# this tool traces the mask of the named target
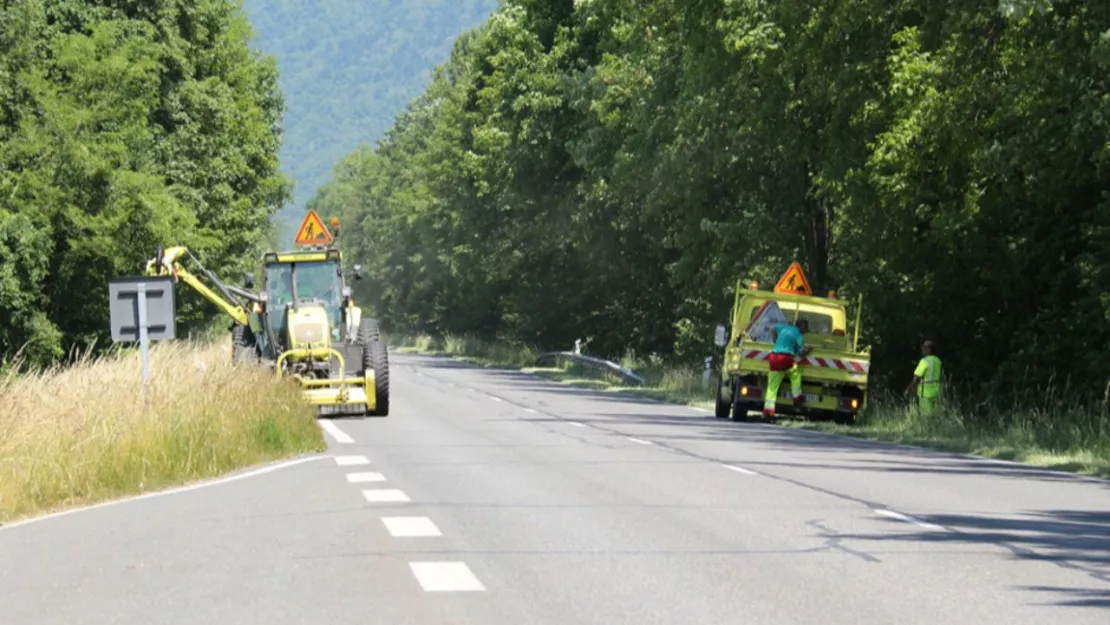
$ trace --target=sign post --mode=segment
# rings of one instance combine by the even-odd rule
[[[144,387],[150,382],[150,354],[149,343],[153,340],[176,340],[176,305],[172,276],[149,277],[145,276],[131,276],[111,279],[109,283],[109,307],[112,342],[139,342],[142,367],[142,382]]]

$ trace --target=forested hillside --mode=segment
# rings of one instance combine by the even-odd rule
[[[138,3],[115,0],[18,0],[0,5],[0,366],[19,349],[35,362],[51,361],[70,347],[108,338],[107,281],[111,276],[139,274],[139,264],[153,256],[157,245],[186,244],[209,265],[228,275],[254,261],[269,218],[289,197],[289,182],[277,173],[282,101],[274,62],[250,52],[250,27],[233,0],[203,0],[190,4],[161,0]],[[200,318],[201,308],[191,292],[178,292],[183,301],[179,319],[183,333]]]
[[[326,180],[335,162],[365,141],[372,141],[387,130],[394,117],[428,82],[430,70],[449,55],[453,41],[462,32],[483,22],[497,6],[496,0],[256,0],[245,0],[244,6],[258,36],[255,46],[277,57],[281,72],[281,86],[287,100],[284,143],[280,152],[282,168],[295,179],[293,203],[284,211],[280,224],[288,236],[282,240],[285,246],[303,215],[305,203]]]
[[[314,204],[345,219],[347,244],[374,277],[363,291],[392,330],[467,333],[566,348],[578,337],[592,337],[591,350],[616,355],[627,348],[691,359],[709,353],[713,325],[726,318],[736,278],[773,281],[795,257],[801,260],[817,293],[833,287],[849,298],[864,294],[864,336],[876,347],[874,374],[906,384],[922,336],[938,339],[948,372],[981,396],[1002,385],[1044,390],[1071,380],[1071,393],[1104,393],[1110,332],[1110,3],[1074,0],[941,3],[913,0],[656,1],[596,0],[592,2],[511,0],[477,32],[461,38],[425,93],[398,119],[380,148],[349,154]]]

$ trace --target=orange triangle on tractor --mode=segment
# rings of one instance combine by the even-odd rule
[[[310,210],[306,216],[299,229],[294,242],[297,245],[327,245],[333,242],[333,236],[315,210]]]
[[[794,261],[780,279],[774,288],[774,292],[803,295],[813,295],[810,286],[800,264]]]

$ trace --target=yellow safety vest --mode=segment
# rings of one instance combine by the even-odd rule
[[[922,358],[919,362],[914,372],[915,376],[920,377],[921,381],[918,386],[917,392],[919,396],[923,397],[932,398],[936,397],[940,394],[941,374],[941,361],[936,355],[930,355]]]

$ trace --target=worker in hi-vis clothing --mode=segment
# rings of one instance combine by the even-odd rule
[[[930,416],[934,414],[940,399],[941,391],[941,361],[935,354],[935,342],[926,339],[921,346],[922,356],[914,371],[914,377],[906,391],[907,396],[916,390],[919,411],[922,416]]]
[[[794,405],[800,405],[804,400],[802,389],[802,375],[797,362],[814,348],[804,345],[804,333],[808,331],[808,320],[798,319],[794,325],[782,324],[775,324],[772,329],[774,344],[769,360],[770,371],[768,375],[768,385],[765,393],[763,415],[771,418],[775,412],[775,404],[781,384],[785,376],[789,375]]]

